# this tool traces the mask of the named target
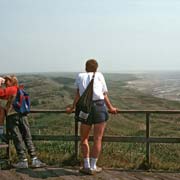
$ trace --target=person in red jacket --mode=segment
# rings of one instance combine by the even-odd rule
[[[8,125],[9,123],[9,128],[14,145],[18,156],[19,162],[12,165],[16,168],[28,168],[28,161],[26,155],[26,147],[32,160],[32,167],[36,168],[37,167],[43,167],[47,165],[38,159],[36,155],[36,151],[33,143],[27,116],[23,114],[15,112],[12,106],[12,104],[16,96],[19,87],[17,78],[13,75],[14,76],[6,76],[5,78],[5,82],[6,88],[0,88],[0,98],[8,101],[7,102],[5,109]]]
[[[7,100],[7,103],[5,108],[1,106],[0,107],[0,137],[2,141],[6,142],[6,139],[4,133],[4,124],[5,114],[9,112],[11,107],[12,100],[13,100],[17,93],[17,88],[18,90],[17,83],[17,79],[14,75],[13,77],[7,76],[3,77],[5,78],[0,77],[0,99]],[[14,83],[12,87],[11,78],[15,78],[13,79],[14,81],[13,80]],[[6,88],[2,87],[2,84],[5,84],[6,86]]]

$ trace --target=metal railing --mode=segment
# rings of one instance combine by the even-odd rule
[[[180,139],[179,137],[175,138],[169,137],[170,138],[164,137],[151,137],[150,134],[150,115],[153,114],[180,114],[180,110],[122,110],[117,113],[119,114],[145,114],[146,126],[145,136],[104,136],[103,138],[103,142],[119,142],[142,143],[146,143],[146,162],[149,166],[150,162],[150,147],[151,143],[180,143]],[[80,141],[80,137],[78,133],[78,123],[79,122],[75,121],[74,130],[74,135],[55,136],[49,135],[33,135],[33,140],[43,140],[70,141],[74,141],[75,147],[75,156],[77,159],[79,150],[78,142]],[[62,110],[31,110],[31,113],[66,113],[66,111]],[[92,141],[94,137],[90,136],[89,140]]]

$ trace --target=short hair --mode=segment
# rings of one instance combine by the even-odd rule
[[[98,67],[98,64],[96,60],[94,59],[90,59],[86,61],[86,71],[89,72],[96,72]]]

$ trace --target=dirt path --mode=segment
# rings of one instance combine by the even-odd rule
[[[59,168],[47,167],[49,168],[33,169],[26,169],[20,170],[16,169],[6,170],[0,170],[0,180],[180,180],[180,171],[175,173],[175,172],[146,172],[138,171],[140,172],[134,171],[124,171],[117,169],[106,169],[102,172],[93,176],[81,174],[79,173],[77,168]]]

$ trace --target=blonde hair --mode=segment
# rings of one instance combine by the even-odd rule
[[[12,85],[18,85],[18,80],[16,76],[14,75],[12,75],[11,78]]]

